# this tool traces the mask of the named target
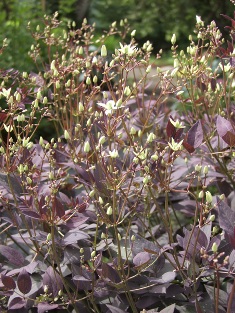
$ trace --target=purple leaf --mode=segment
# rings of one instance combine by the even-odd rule
[[[218,293],[216,292],[219,292],[219,304],[225,307],[227,306],[228,295],[225,291],[221,289],[217,290],[218,289],[213,286],[205,285],[205,288],[211,300],[214,301],[214,295]]]
[[[63,283],[61,278],[59,274],[50,266],[46,271],[43,276],[43,285],[47,285],[48,287],[48,293],[52,293],[52,296],[55,297],[57,296],[59,291],[62,290],[63,290]]]
[[[81,290],[91,290],[92,286],[91,285],[91,280],[88,279],[80,275],[77,275],[73,277],[73,279],[75,283],[77,288]]]
[[[174,138],[175,134],[176,134],[176,130],[175,126],[171,123],[170,119],[169,119],[167,124],[166,131],[168,137],[170,138]],[[173,118],[171,116],[170,117],[173,121]]]
[[[8,289],[15,289],[16,287],[16,285],[14,279],[12,277],[4,275],[1,275],[1,279],[4,286]]]
[[[34,211],[30,210],[22,210],[22,213],[28,217],[30,217],[34,219],[40,219],[40,215]]]
[[[235,133],[234,129],[235,126],[231,124],[231,122],[220,116],[217,117],[216,125],[217,131],[220,137],[230,146],[234,146],[235,144]]]
[[[175,304],[171,304],[171,305],[165,308],[158,313],[174,313],[175,309]]]
[[[37,307],[38,309],[38,313],[43,313],[50,310],[56,309],[58,308],[58,304],[51,304],[44,302],[40,302]]]
[[[77,242],[78,240],[89,239],[89,235],[82,231],[77,231],[79,230],[75,231],[74,230],[67,232],[67,233],[63,238],[62,242],[64,246],[66,246]]]
[[[106,305],[111,312],[114,313],[126,313],[126,311],[124,311],[112,305],[106,304]]]
[[[32,282],[30,276],[26,270],[24,269],[22,269],[22,270],[18,276],[17,280],[17,284],[20,291],[24,294],[26,294],[30,292],[32,286]]]
[[[66,227],[67,225],[70,229],[73,228],[79,228],[81,224],[82,226],[88,219],[88,217],[84,217],[82,214],[78,214],[78,216],[73,217],[67,221],[69,222],[66,223]]]
[[[219,200],[218,203],[219,222],[220,227],[230,236],[234,236],[235,215],[235,212],[223,201]]]
[[[20,297],[16,297],[12,300],[11,300],[8,306],[9,309],[12,310],[16,310],[20,309],[24,307],[26,303],[26,301]]]
[[[15,249],[2,245],[0,245],[0,254],[1,254],[12,264],[16,266],[21,267],[24,263],[24,258],[22,254]]]
[[[138,253],[133,259],[133,262],[136,267],[140,267],[144,265],[148,265],[147,264],[151,259],[151,257],[149,253],[147,252],[142,252]]]
[[[196,227],[194,229],[190,231],[186,229],[184,230],[185,234],[185,236],[183,239],[183,248],[185,249],[187,257],[191,259],[191,258],[195,258],[195,257],[200,250],[202,248],[206,248],[208,244],[207,236],[205,234],[202,230]]]
[[[187,135],[186,139],[184,143],[191,146],[194,150],[195,149],[201,145],[203,141],[203,132],[201,122],[199,119],[189,130],[187,134]],[[185,147],[186,149],[188,148],[186,147]]]
[[[160,279],[158,279],[156,280],[160,283],[167,283],[173,281],[175,279],[176,273],[172,271],[164,273]]]
[[[103,263],[102,266],[102,275],[103,277],[108,279],[112,282],[117,283],[119,283],[121,280],[116,270],[112,267],[106,263]]]

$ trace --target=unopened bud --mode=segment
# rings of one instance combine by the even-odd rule
[[[106,57],[107,55],[107,49],[105,45],[102,45],[101,50],[101,55],[102,57]]]

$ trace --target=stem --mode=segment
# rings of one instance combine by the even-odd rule
[[[229,296],[227,309],[226,313],[232,313],[232,311],[231,311],[234,298],[235,292],[235,277],[234,280],[233,284],[232,289]]]
[[[216,271],[216,286],[215,301],[215,313],[219,313],[219,287],[220,283],[219,278],[219,271]]]

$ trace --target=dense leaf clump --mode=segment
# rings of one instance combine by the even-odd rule
[[[45,16],[44,29],[39,27],[31,33],[36,41],[29,52],[38,68],[38,73],[19,72],[15,69],[1,70],[1,96],[0,199],[1,240],[0,251],[0,301],[2,311],[17,312],[141,312],[235,312],[235,266],[235,217],[234,194],[235,180],[234,159],[235,131],[234,108],[234,42],[235,21],[228,16],[230,41],[226,42],[213,20],[207,27],[197,15],[195,32],[197,40],[190,36],[187,51],[179,50],[175,34],[171,38],[174,66],[168,69],[157,67],[162,51],[153,59],[151,42],[146,42],[142,47],[138,45],[126,21],[122,21],[118,27],[116,21],[98,40],[94,35],[95,29],[85,21],[79,30],[72,23],[66,32],[57,31],[60,24],[56,15],[51,18]],[[106,40],[114,34],[120,36],[120,46],[114,51],[107,51]],[[41,50],[48,51],[47,63],[41,63]],[[48,138],[41,137],[42,124],[48,131]],[[131,34],[131,40],[127,41],[126,34]]]

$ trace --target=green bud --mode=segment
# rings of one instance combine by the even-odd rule
[[[207,203],[211,203],[212,201],[212,196],[210,192],[208,191],[206,191],[206,199]]]
[[[105,233],[102,232],[101,235],[101,239],[106,239],[106,237]]]
[[[171,40],[172,45],[175,45],[176,41],[176,36],[177,35],[173,34]]]
[[[64,133],[64,137],[66,140],[70,139],[70,136],[67,130],[65,130]]]
[[[210,216],[209,220],[212,222],[215,220],[215,215],[214,214]]]
[[[52,237],[51,234],[52,233],[48,233],[46,241],[50,241]]]
[[[197,164],[195,167],[195,171],[198,172],[200,172],[202,167],[201,165]]]
[[[20,164],[17,169],[18,169],[19,173],[22,174],[23,174],[24,170],[24,168],[23,164]]]
[[[90,145],[88,141],[87,140],[84,144],[84,151],[85,153],[89,153],[91,149]]]
[[[91,119],[89,118],[86,123],[86,124],[89,128],[91,125]]]
[[[83,46],[79,47],[78,54],[81,55],[83,54],[83,47],[81,47]]]
[[[41,99],[42,95],[40,89],[37,93],[36,97],[39,101]]]
[[[136,238],[135,235],[132,235],[131,237],[131,241],[135,241]]]
[[[93,78],[93,82],[95,85],[98,81],[98,77],[95,75]]]
[[[102,205],[104,203],[103,199],[99,196],[99,203]]]
[[[50,180],[53,180],[54,178],[54,173],[53,172],[49,172],[49,175],[48,176]]]
[[[101,50],[101,55],[102,57],[106,57],[107,55],[107,49],[105,45],[102,45]]]
[[[109,215],[110,217],[110,214],[111,216],[113,211],[111,206],[110,205],[107,209],[107,213],[106,211],[107,215]]]
[[[83,112],[84,111],[84,107],[82,103],[80,101],[78,106],[79,112]]]
[[[43,104],[45,104],[45,106],[48,102],[48,100],[46,96],[43,98]]]
[[[47,150],[51,149],[50,148],[50,143],[46,143],[45,148]]]
[[[96,255],[96,251],[92,251],[91,256],[91,258],[94,258]]]
[[[32,184],[32,179],[29,177],[27,177],[26,180],[28,184]]]
[[[91,84],[91,80],[90,77],[87,77],[86,80],[86,85],[90,85]]]
[[[129,96],[131,93],[130,87],[128,86],[126,86],[124,90],[124,95]]]
[[[218,247],[216,243],[214,242],[212,246],[212,250],[215,254],[218,250]]]
[[[130,130],[130,134],[133,135],[135,135],[137,131],[136,130],[133,126],[132,126]]]
[[[101,136],[99,140],[99,145],[101,145],[105,142],[106,138],[105,136]]]
[[[208,174],[208,166],[206,166],[208,165],[204,166],[203,170],[203,174],[206,175]]]
[[[150,133],[147,138],[147,142],[150,143],[156,138],[156,135],[152,133]]]
[[[18,91],[16,94],[16,101],[19,102],[21,101],[21,95]]]
[[[134,37],[136,33],[136,30],[134,30],[131,32],[131,36]]]
[[[222,193],[219,197],[219,199],[223,201],[225,199],[225,195],[223,194]]]
[[[58,89],[60,88],[60,82],[58,81],[57,80],[55,85],[57,90]]]
[[[40,136],[39,143],[41,146],[44,145],[44,141],[42,136]]]
[[[204,197],[204,192],[205,191],[201,190],[198,195],[198,198],[201,199]]]
[[[95,190],[91,190],[89,194],[89,198],[90,196],[92,198],[95,194]]]
[[[147,75],[149,72],[150,74],[151,69],[151,65],[149,65],[146,70]]]

